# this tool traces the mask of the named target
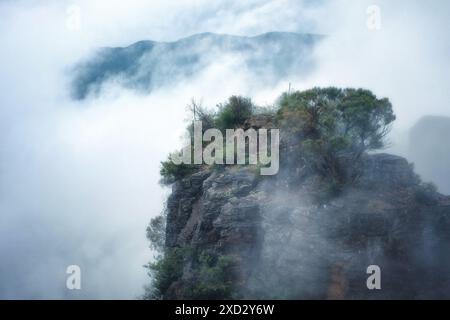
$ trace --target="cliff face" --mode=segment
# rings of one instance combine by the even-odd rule
[[[364,298],[450,298],[450,259],[447,254],[450,249],[450,197],[442,196],[420,181],[406,159],[388,154],[366,155],[362,162],[362,169],[356,182],[325,202],[317,197],[317,176],[299,176],[300,168],[287,167],[274,177],[261,177],[258,170],[249,166],[208,168],[175,183],[167,207],[166,247],[188,247],[222,256],[232,257],[234,262],[229,274],[233,288],[232,298],[332,298],[358,299]],[[197,267],[195,263],[185,260],[181,277],[172,283],[164,296],[169,299],[186,298],[184,288]],[[381,269],[381,290],[369,290],[366,285],[368,265],[378,265]]]

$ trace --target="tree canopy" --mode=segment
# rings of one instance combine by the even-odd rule
[[[391,102],[386,98],[377,98],[370,90],[360,89],[327,87],[329,88],[314,88],[309,90],[283,93],[271,113],[281,131],[282,136],[294,136],[296,141],[301,145],[301,157],[306,165],[325,176],[336,180],[336,184],[344,184],[349,175],[345,172],[349,160],[355,162],[367,151],[383,148],[386,143],[385,139],[395,118]],[[255,106],[250,98],[239,96],[232,96],[225,102],[217,105],[217,112],[207,110],[194,102],[190,108],[194,119],[202,121],[204,131],[210,128],[215,128],[222,130],[243,127],[245,122],[258,112],[259,107]],[[165,183],[171,183],[196,171],[201,167],[192,165],[175,165],[171,162],[169,157],[168,161],[162,163],[161,174]],[[193,127],[191,123],[187,128],[192,139],[193,133]],[[347,162],[346,166],[342,165],[343,160]]]
[[[363,89],[342,89],[330,87],[328,88],[314,88],[309,90],[283,94],[279,100],[278,118],[280,125],[293,135],[297,135],[302,146],[302,151],[309,165],[324,175],[336,178],[337,182],[342,184],[347,177],[340,159],[356,161],[367,151],[379,149],[385,146],[385,138],[389,131],[392,123],[396,118],[393,112],[392,105],[387,98],[378,99],[371,91]]]

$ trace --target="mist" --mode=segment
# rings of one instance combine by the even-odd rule
[[[153,258],[145,237],[145,227],[151,218],[160,213],[169,190],[159,185],[159,163],[172,151],[179,147],[186,122],[186,106],[193,97],[212,107],[233,94],[249,95],[260,105],[272,104],[291,82],[295,89],[332,85],[370,88],[379,96],[388,96],[393,103],[398,119],[390,138],[393,152],[405,155],[408,130],[423,114],[450,115],[447,104],[449,76],[448,54],[450,47],[447,39],[449,4],[445,1],[435,1],[426,4],[418,1],[377,1],[381,9],[381,29],[376,31],[366,28],[368,1],[293,1],[286,0],[209,2],[205,0],[160,2],[156,1],[4,1],[0,3],[0,37],[2,44],[0,55],[0,237],[0,298],[65,299],[88,298],[135,298],[142,294],[142,288],[148,281],[143,265]],[[293,76],[268,84],[259,81],[240,64],[239,57],[228,56],[212,62],[193,78],[181,80],[147,94],[138,93],[110,82],[98,96],[75,102],[70,97],[71,70],[76,63],[93,56],[98,47],[126,46],[140,40],[172,41],[201,32],[254,36],[268,31],[286,31],[328,35],[315,52],[317,68],[307,77]],[[82,291],[66,290],[66,267],[73,264],[80,265],[82,274]]]

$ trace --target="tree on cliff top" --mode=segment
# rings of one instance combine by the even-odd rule
[[[369,90],[359,89],[340,89],[332,87],[328,88],[316,88],[302,92],[298,91],[291,94],[287,93],[283,94],[280,100],[280,114],[285,115],[296,113],[297,117],[302,123],[304,132],[309,134],[313,138],[321,137],[332,140],[338,137],[343,139],[357,151],[362,152],[382,148],[384,144],[384,139],[390,129],[390,125],[395,119],[391,103],[387,98],[379,99]]]
[[[348,173],[352,166],[350,161],[356,162],[367,151],[382,148],[385,144],[384,140],[395,118],[390,101],[386,98],[378,99],[371,91],[362,89],[343,89],[331,87],[327,88],[315,88],[308,90],[285,93],[280,97],[277,111],[270,111],[278,114],[279,126],[284,136],[296,136],[301,147],[301,153],[299,157],[305,161],[305,165],[326,177],[333,180],[336,185],[342,185],[351,180]],[[211,128],[216,128],[222,130],[243,127],[245,122],[254,115],[258,108],[252,102],[250,98],[239,96],[232,96],[225,103],[219,104],[217,112],[212,112],[193,102],[191,109],[196,120],[202,121],[204,130]],[[170,184],[195,172],[201,166],[187,165],[175,165],[171,162],[169,157],[168,161],[162,162],[161,173],[163,183]],[[192,141],[193,133],[193,127],[190,123],[188,130]]]
[[[289,134],[298,136],[301,145],[302,155],[306,159],[306,164],[325,176],[334,180],[335,185],[344,185],[350,178],[348,172],[353,163],[347,161],[357,161],[365,152],[381,148],[385,146],[384,140],[390,129],[390,125],[395,119],[391,103],[387,98],[379,99],[369,90],[359,89],[342,89],[331,87],[329,88],[315,88],[305,91],[283,94],[279,101],[278,117],[281,125]]]

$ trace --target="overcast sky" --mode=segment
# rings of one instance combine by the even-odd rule
[[[2,0],[0,7],[0,298],[134,298],[142,293],[142,286],[148,282],[143,266],[151,257],[145,237],[145,228],[150,218],[161,212],[168,190],[158,186],[159,162],[178,146],[186,119],[185,107],[192,97],[203,99],[206,104],[213,105],[232,94],[250,95],[260,104],[272,103],[291,81],[296,89],[330,85],[364,87],[392,100],[398,119],[391,141],[400,144],[406,131],[424,114],[450,115],[449,17],[450,2],[445,0],[420,1],[402,0],[365,1],[357,0],[316,1],[306,0],[193,1],[83,0],[75,1]],[[250,36],[270,31],[285,31],[326,34],[327,38],[316,51],[318,69],[307,79],[281,79],[278,85],[265,88],[252,86],[252,81],[236,64],[214,65],[188,83],[179,83],[144,96],[114,86],[98,98],[80,102],[70,101],[67,88],[71,67],[101,46],[124,46],[143,39],[171,41],[200,32],[211,32]],[[65,289],[66,266],[78,264],[82,271],[82,290],[76,292]],[[380,28],[376,30],[367,27],[369,6],[374,4],[380,9]],[[401,145],[394,145],[392,149],[401,151]]]

